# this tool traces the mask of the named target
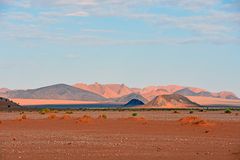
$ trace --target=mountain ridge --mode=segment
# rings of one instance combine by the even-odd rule
[[[162,95],[179,94],[185,96],[198,96],[205,97],[220,98],[234,100],[240,100],[234,93],[227,91],[223,91],[216,93],[207,91],[207,90],[199,88],[179,86],[178,85],[158,86],[151,86],[143,88],[132,88],[127,86],[123,84],[102,84],[98,83],[90,84],[81,83],[77,83],[74,85],[59,84],[38,88],[36,89],[18,90],[1,89],[0,96],[8,98],[14,98],[47,99],[57,99],[70,100],[93,101],[114,101],[114,102],[118,101],[127,102],[121,100],[125,99],[128,101],[135,98],[145,102],[150,101],[157,96]]]
[[[107,99],[97,94],[81,89],[73,87],[69,85],[63,84],[55,84],[57,85],[53,85],[39,88],[36,89],[20,90],[9,91],[4,94],[6,98],[14,98],[33,99],[48,99],[74,100],[94,101],[106,101]]]
[[[143,88],[132,88],[127,86],[123,84],[98,84],[100,83],[90,84],[78,83],[74,85],[73,86],[91,91],[93,91],[98,94],[106,98],[119,98],[119,97],[127,95],[131,93],[134,93],[142,95],[145,98],[150,101],[151,100],[157,96],[160,95],[174,94],[178,94],[186,96],[201,96],[217,98],[232,99],[239,100],[239,96],[238,98],[234,93],[227,91],[221,91],[216,93],[207,91],[208,90],[200,88],[192,87],[188,87],[177,85],[157,86],[150,86]],[[93,87],[97,85],[99,88],[100,86],[103,90],[102,91],[104,94],[98,91],[98,93],[95,88]],[[119,95],[119,91],[122,86],[126,92],[121,91]],[[85,87],[81,87],[82,84]],[[107,96],[104,95],[108,94],[107,95]]]

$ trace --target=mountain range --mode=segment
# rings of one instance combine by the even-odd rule
[[[68,100],[93,101],[102,101],[100,102],[106,101],[124,103],[129,101],[132,99],[138,99],[145,103],[154,99],[156,96],[163,95],[177,94],[185,96],[196,96],[218,98],[228,99],[235,100],[239,99],[234,93],[226,91],[216,93],[210,92],[204,89],[191,87],[187,87],[175,85],[161,86],[153,86],[142,88],[131,88],[123,84],[101,84],[97,83],[91,84],[78,83],[73,85],[59,84],[54,85],[35,89],[19,90],[11,90],[4,88],[0,90],[0,96],[8,98],[34,99],[45,99]]]
[[[11,90],[8,90],[10,89],[5,88],[0,88],[0,93],[4,93]]]
[[[102,84],[96,83],[88,85],[83,83],[78,83],[72,86],[74,86],[74,87],[86,90],[100,95],[106,98],[115,98],[124,96],[130,94],[134,92],[134,90],[128,87],[123,84]]]
[[[211,97],[215,98],[232,99],[239,99],[234,93],[227,91],[223,91],[216,93],[210,92],[205,89],[191,87],[187,87],[175,85],[161,86],[151,86],[143,88],[131,88],[123,84],[102,84],[96,83],[88,85],[82,83],[78,83],[72,86],[93,92],[102,96],[106,98],[116,98],[124,96],[129,95],[133,93],[140,95],[149,101],[156,97],[156,96],[160,95],[179,94],[185,96],[196,96]]]

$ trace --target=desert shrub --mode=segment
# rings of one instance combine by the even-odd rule
[[[225,113],[229,114],[232,113],[231,109],[229,108],[225,110]]]
[[[70,120],[72,118],[68,115],[65,115],[59,119],[66,120]]]
[[[51,112],[51,110],[47,108],[43,108],[45,109],[42,109],[38,112],[41,114],[45,114]]]
[[[206,129],[205,133],[209,133],[211,131],[207,130]]]
[[[48,117],[48,119],[54,119],[58,117],[54,114],[50,114]]]
[[[89,123],[93,121],[93,118],[87,115],[83,115],[85,116],[79,118],[77,121],[78,124],[78,122],[83,123]]]
[[[99,115],[98,119],[107,119],[107,116],[104,114],[100,114],[102,115]]]
[[[202,109],[200,109],[199,112],[204,112],[204,110]]]
[[[67,111],[64,113],[69,114],[73,114],[73,111]]]
[[[179,111],[175,110],[172,112],[176,114],[181,113]]]
[[[58,110],[53,110],[52,113],[58,113]]]
[[[24,114],[24,113],[23,111],[18,114],[22,115]]]
[[[193,114],[194,113],[191,109],[191,111],[189,111],[189,114]]]
[[[27,117],[24,113],[22,116],[23,121],[24,120],[28,119],[27,118]]]
[[[187,116],[189,117],[184,117],[179,120],[180,123],[181,121],[181,124],[185,125],[189,124],[191,125],[206,126],[212,125],[212,123],[207,122],[209,121],[204,120],[199,117],[195,116]]]
[[[132,116],[135,117],[139,114],[137,113],[132,113]]]

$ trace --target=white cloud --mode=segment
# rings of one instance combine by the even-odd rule
[[[95,5],[98,3],[94,0],[55,0],[55,4],[58,5]]]
[[[239,43],[239,38],[235,32],[239,33],[240,17],[240,12],[229,12],[224,9],[215,9],[216,5],[221,4],[224,8],[228,7],[219,0],[140,0],[71,0],[40,0],[36,1],[30,0],[0,0],[0,4],[14,5],[20,7],[36,7],[44,9],[34,14],[34,15],[30,12],[9,12],[1,13],[1,18],[10,24],[12,19],[25,22],[28,21],[30,22],[24,27],[16,23],[12,24],[16,28],[5,28],[6,33],[1,33],[5,35],[8,33],[12,35],[8,37],[23,37],[28,38],[33,37],[41,39],[69,41],[73,39],[82,43],[111,44],[122,44],[126,42],[127,44],[158,43],[162,43],[162,39],[160,38],[156,40],[130,40],[128,41],[119,39],[115,40],[107,39],[103,37],[94,37],[82,36],[82,34],[95,33],[117,33],[117,31],[112,32],[111,30],[102,28],[100,29],[96,28],[92,29],[86,28],[81,28],[81,32],[77,33],[73,36],[68,36],[57,33],[47,33],[41,29],[45,26],[60,22],[64,23],[64,19],[62,17],[68,18],[73,17],[81,17],[92,16],[100,18],[105,17],[120,17],[124,19],[130,19],[133,23],[136,21],[143,21],[162,31],[172,29],[183,30],[192,34],[192,38],[186,37],[181,37],[181,41],[177,35],[175,38],[169,38],[169,42],[181,44],[182,43],[199,42],[208,41],[213,43],[222,42],[224,37],[226,43],[231,43],[235,42]],[[172,15],[162,12],[152,12],[147,9],[157,6],[162,7],[177,8],[183,10],[187,10],[194,14],[186,15]],[[34,29],[31,27],[27,28],[29,24],[36,26]],[[196,36],[200,38],[195,39]],[[25,35],[21,33],[27,33]]]
[[[82,11],[77,11],[79,12],[74,12],[65,14],[65,16],[70,16],[79,17],[83,17],[88,16],[90,15],[86,12]]]

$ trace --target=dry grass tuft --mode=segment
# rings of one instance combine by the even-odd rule
[[[187,123],[185,124],[190,123],[194,123],[192,122],[200,120],[200,118],[195,116],[189,116],[187,117],[181,118],[179,121],[182,123]]]
[[[27,120],[27,117],[24,113],[21,117],[17,118],[17,121],[22,122],[20,121]]]
[[[24,120],[28,119],[27,118],[27,117],[24,113],[21,118]]]
[[[183,124],[188,125],[186,124],[194,125],[205,126],[209,126],[210,124],[210,123],[198,117],[194,116],[188,116],[190,117],[185,117],[180,119],[179,122],[181,122],[181,124]]]
[[[77,122],[84,123],[89,123],[93,122],[94,119],[91,117],[87,115],[82,116],[84,117],[80,117],[77,121]]]
[[[58,117],[54,114],[50,114],[48,117],[48,119],[56,119]]]
[[[108,117],[104,114],[100,114],[102,115],[99,115],[97,119],[102,120],[106,120],[107,118]]]
[[[60,119],[63,120],[70,120],[71,118],[71,116],[67,115],[62,116]]]

